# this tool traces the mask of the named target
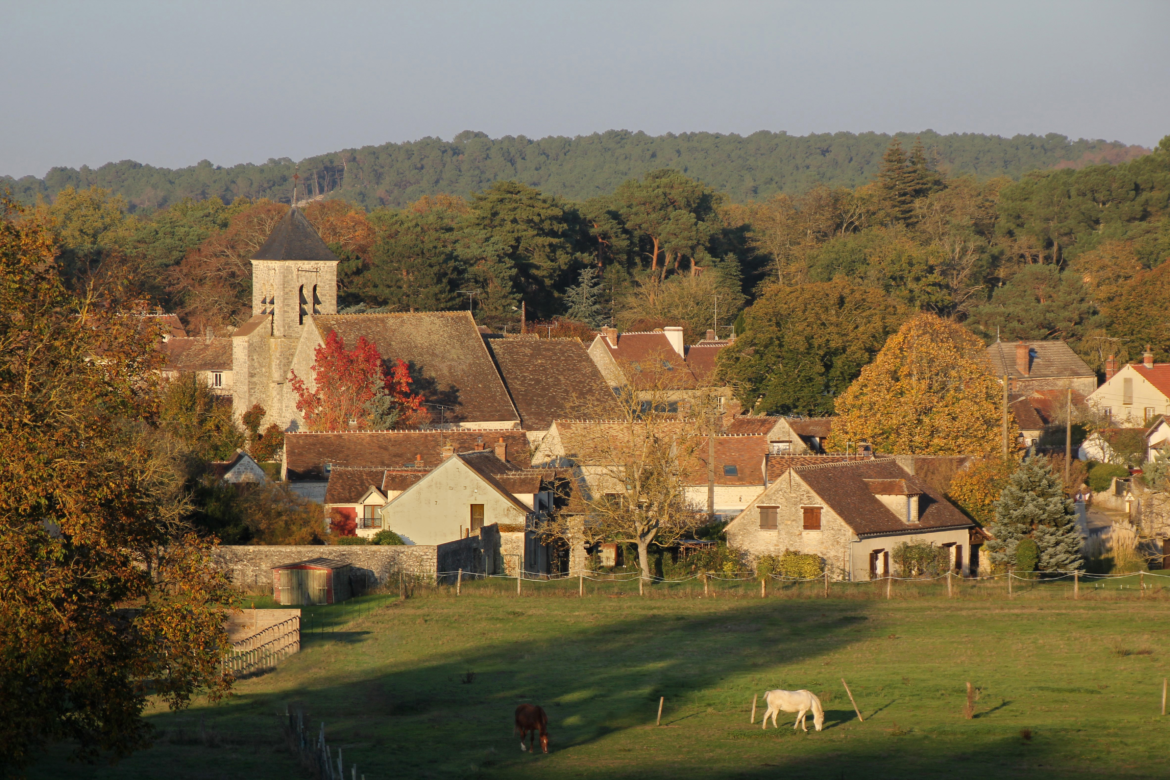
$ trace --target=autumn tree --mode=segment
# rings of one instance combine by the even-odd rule
[[[78,190],[71,186],[58,192],[51,204],[42,202],[38,205],[38,215],[42,223],[50,227],[55,235],[59,249],[58,265],[66,282],[73,285],[83,284],[90,275],[101,272],[103,264],[115,263],[121,271],[125,267],[123,246],[134,228],[134,221],[126,216],[126,200],[99,186]]]
[[[983,343],[962,326],[925,312],[908,321],[889,339],[872,362],[837,400],[837,415],[827,447],[838,452],[859,442],[869,442],[877,452],[904,454],[962,454],[989,455],[1001,451],[1001,385],[987,370]],[[1018,432],[1013,423],[1009,435],[1013,443]]]
[[[735,342],[722,350],[718,359],[721,376],[735,388],[744,408],[758,413],[777,414],[830,415],[834,410],[836,399],[857,377],[906,318],[907,310],[878,290],[842,281],[789,286],[772,285],[746,313]]]
[[[184,444],[192,455],[204,461],[229,460],[247,441],[234,422],[230,400],[215,395],[205,382],[192,373],[186,373],[163,383],[160,389],[159,426]]]
[[[1000,456],[980,459],[955,475],[948,487],[947,498],[958,507],[980,526],[986,528],[995,521],[995,504],[1014,473],[1018,464],[1016,460],[1010,458],[1006,460]]]
[[[0,453],[0,638],[0,766],[12,768],[28,764],[48,743],[71,739],[82,758],[96,758],[102,751],[122,756],[149,743],[151,727],[142,716],[149,695],[180,709],[201,691],[216,698],[231,681],[221,677],[221,659],[230,650],[224,622],[235,594],[210,559],[210,549],[182,522],[187,510],[174,440],[152,425],[157,405],[156,377],[161,366],[157,329],[144,319],[122,314],[133,306],[115,286],[75,295],[61,283],[53,234],[36,218],[22,219],[11,203],[0,203]]]
[[[290,384],[297,396],[297,409],[303,414],[307,429],[315,431],[337,431],[355,427],[359,429],[389,429],[398,424],[407,426],[418,425],[430,420],[421,396],[410,392],[412,381],[407,364],[401,360],[396,360],[388,375],[383,360],[374,344],[360,337],[352,350],[346,350],[342,337],[332,330],[323,344],[316,346],[310,384],[291,371]]]

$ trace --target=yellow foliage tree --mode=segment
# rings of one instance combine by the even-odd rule
[[[951,482],[947,496],[951,501],[982,527],[987,527],[996,519],[994,506],[1019,464],[1015,458],[992,457],[975,462],[968,468],[958,473]]]
[[[838,452],[857,442],[869,442],[876,452],[906,454],[963,454],[990,455],[1001,451],[1001,410],[1002,384],[988,372],[983,343],[961,325],[924,312],[903,325],[836,402],[837,415],[827,447]],[[1009,442],[1014,443],[1019,430],[1010,419]]]

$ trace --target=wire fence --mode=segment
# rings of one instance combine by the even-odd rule
[[[935,576],[900,577],[892,575],[857,581],[833,578],[832,574],[811,578],[795,578],[772,574],[763,576],[750,572],[701,572],[677,579],[658,576],[643,577],[637,572],[611,573],[589,571],[557,575],[489,575],[442,571],[435,577],[440,591],[454,595],[497,594],[512,593],[518,596],[586,597],[591,596],[668,598],[721,597],[758,598],[851,598],[868,599],[949,598],[1109,600],[1170,599],[1170,572],[1148,571],[1114,574],[1096,574],[1079,571],[1004,573],[974,577],[952,573]]]

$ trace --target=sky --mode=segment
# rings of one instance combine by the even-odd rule
[[[286,157],[297,159],[347,148],[436,137],[450,139],[462,130],[535,138],[623,129],[650,133],[787,131],[790,135],[841,131],[1060,134],[1151,146],[1170,133],[1170,3],[1165,0],[917,2],[790,2],[590,0],[415,2],[208,0],[193,2],[0,0],[0,175],[44,175],[52,166],[93,167],[127,158],[162,167],[184,167],[205,159],[223,166]]]

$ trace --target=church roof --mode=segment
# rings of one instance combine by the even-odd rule
[[[254,260],[327,261],[337,262],[338,258],[332,253],[311,224],[297,208],[292,207],[285,216],[277,225],[265,242],[253,256]]]

